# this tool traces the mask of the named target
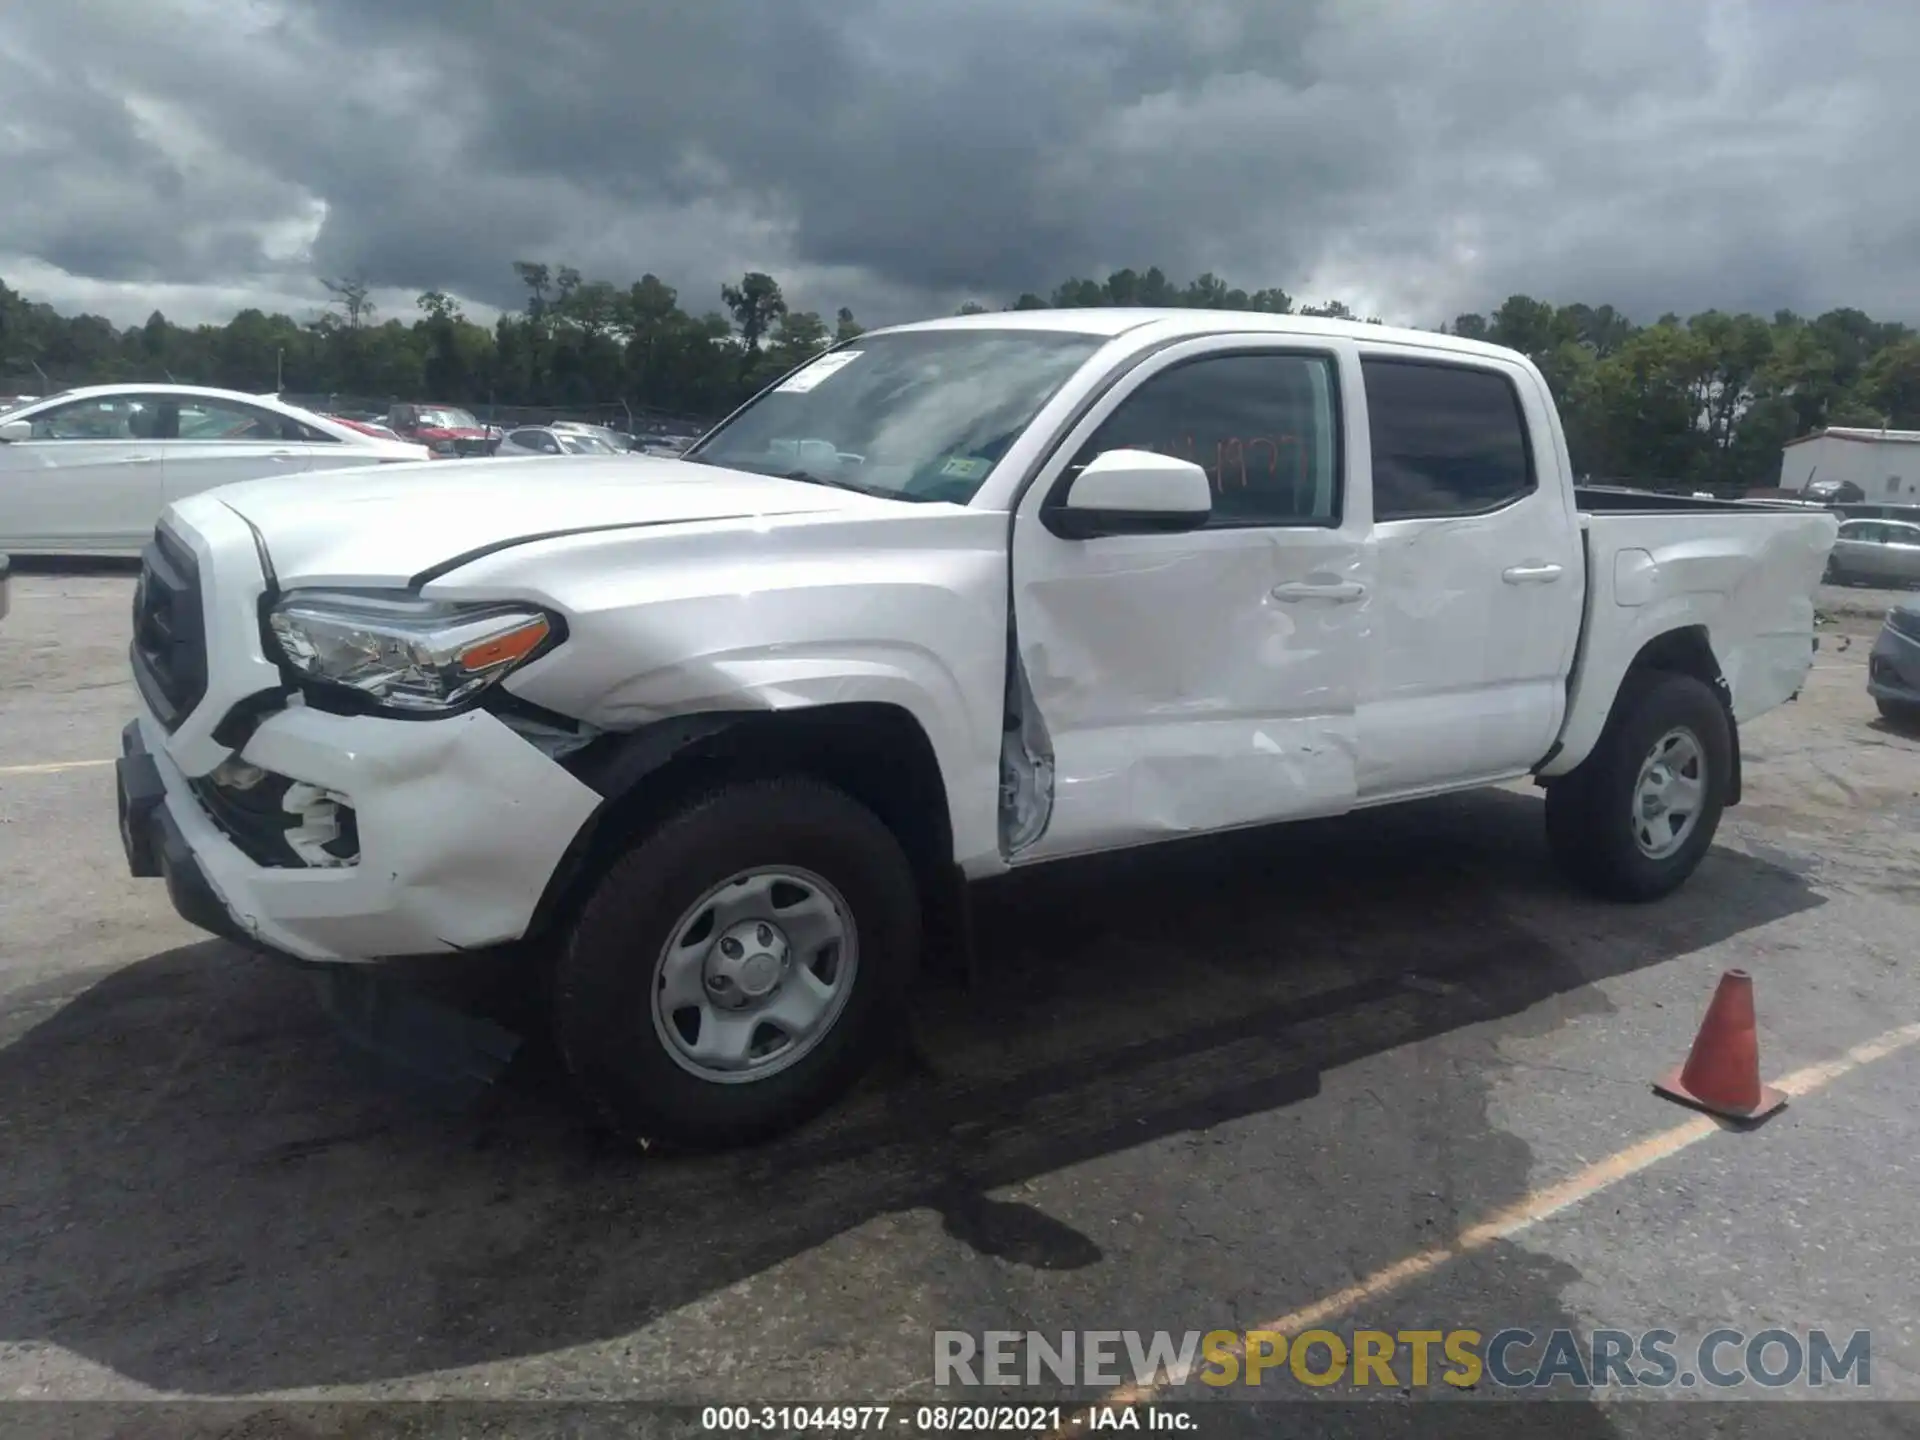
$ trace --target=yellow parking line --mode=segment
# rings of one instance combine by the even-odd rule
[[[0,776],[56,773],[68,770],[99,767],[114,764],[113,759],[90,759],[73,761],[11,766],[0,766]]]
[[[1254,1328],[1289,1336],[1320,1325],[1366,1301],[1391,1293],[1455,1260],[1525,1230],[1698,1143],[1722,1128],[1715,1120],[1701,1116],[1640,1140],[1586,1167],[1566,1179],[1533,1192],[1460,1233],[1451,1243],[1423,1250],[1377,1270],[1353,1284]],[[1776,1088],[1797,1099],[1813,1093],[1856,1069],[1920,1042],[1920,1024],[1910,1024],[1885,1032],[1832,1060],[1805,1067],[1773,1082]],[[1121,1406],[1152,1401],[1163,1385],[1124,1385],[1107,1396],[1103,1404]],[[1089,1412],[1083,1410],[1062,1425],[1058,1434],[1078,1433],[1089,1424]],[[1239,1354],[1239,1345],[1226,1347],[1230,1353]]]

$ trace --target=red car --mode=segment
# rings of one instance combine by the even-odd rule
[[[393,440],[399,440],[403,438],[386,425],[378,422],[356,419],[341,415],[336,414],[326,417],[350,428],[377,438]]]
[[[500,432],[494,427],[484,426],[468,411],[457,407],[433,404],[398,404],[391,407],[387,424],[401,438],[426,445],[436,459],[491,454],[500,442]]]

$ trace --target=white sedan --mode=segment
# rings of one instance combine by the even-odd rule
[[[339,422],[262,396],[180,385],[128,384],[75,389],[0,412],[0,550],[20,554],[134,554],[148,540],[164,507],[188,494],[262,476],[430,459],[426,446],[377,438]]]

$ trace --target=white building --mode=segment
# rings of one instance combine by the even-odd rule
[[[1920,505],[1920,431],[1830,427],[1788,442],[1783,448],[1780,489],[1798,493],[1813,481],[1849,481],[1859,488],[1866,503]]]

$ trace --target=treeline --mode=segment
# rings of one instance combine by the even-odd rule
[[[844,307],[831,318],[789,307],[775,278],[755,271],[720,289],[719,306],[697,312],[651,273],[624,288],[569,267],[517,261],[525,305],[485,326],[466,318],[458,301],[441,291],[422,293],[409,317],[381,316],[362,279],[327,281],[332,303],[312,321],[247,309],[224,325],[178,326],[158,313],[125,332],[96,316],[64,317],[0,285],[0,370],[12,388],[166,378],[238,389],[561,408],[612,404],[700,417],[721,414],[773,377],[862,327]],[[1770,318],[1713,311],[1639,324],[1608,306],[1555,305],[1516,295],[1489,314],[1465,314],[1438,329],[1519,348],[1541,365],[1560,403],[1576,468],[1588,476],[1736,490],[1775,482],[1781,442],[1826,424],[1920,428],[1920,338],[1911,327],[1841,308],[1810,319],[1782,310]],[[1152,269],[1117,271],[1103,281],[1071,278],[1047,296],[1024,293],[1004,309],[1132,305],[1254,310],[1358,318],[1341,302],[1301,305],[1277,287],[1245,291],[1207,273],[1183,285]],[[975,301],[960,313],[983,313],[992,307]]]

